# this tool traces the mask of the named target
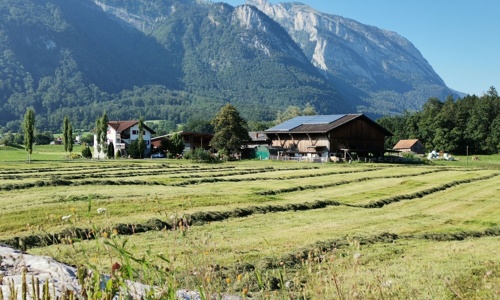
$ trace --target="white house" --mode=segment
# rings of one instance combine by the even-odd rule
[[[107,145],[111,142],[114,144],[115,154],[119,149],[122,155],[127,155],[127,148],[129,144],[139,138],[139,121],[134,120],[130,121],[108,121],[106,145]],[[151,137],[155,132],[144,124],[143,129],[144,129],[143,136],[146,146],[144,157],[149,155],[151,151]],[[99,153],[97,150],[97,137],[94,133],[94,151],[93,157],[98,159],[102,159],[106,157],[105,153],[101,150]]]

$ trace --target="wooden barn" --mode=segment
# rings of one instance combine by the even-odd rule
[[[424,154],[425,152],[424,146],[419,139],[410,139],[408,140],[401,140],[393,147],[393,151],[394,150],[402,152],[412,152],[418,154]]]
[[[274,147],[281,147],[286,150],[280,154],[286,157],[305,157],[310,160],[316,160],[327,161],[334,158],[350,159],[354,157],[382,157],[385,151],[384,145],[384,141],[387,136],[392,136],[392,133],[387,130],[363,114],[340,114],[336,115],[327,115],[299,116],[284,122],[264,131]]]

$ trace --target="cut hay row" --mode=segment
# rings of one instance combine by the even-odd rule
[[[148,169],[152,165],[132,164],[123,164],[117,165],[113,164],[107,165],[101,163],[97,165],[83,165],[81,164],[68,166],[48,167],[41,167],[20,169],[5,171],[0,169],[0,175],[21,175],[37,173],[58,172],[65,171],[98,170],[103,170],[107,171],[114,170],[125,170],[123,169],[132,170]],[[162,164],[158,166],[168,167],[168,164]],[[192,168],[197,166],[191,166]]]
[[[390,204],[402,201],[417,199],[461,185],[494,178],[500,175],[499,173],[468,179],[454,181],[440,185],[440,186],[409,194],[401,195],[377,201],[364,205],[345,204],[334,200],[319,200],[311,202],[299,203],[293,203],[282,205],[251,206],[242,208],[237,208],[227,211],[200,211],[189,215],[185,215],[181,220],[176,219],[166,222],[156,219],[152,219],[144,224],[119,224],[103,230],[117,233],[115,234],[127,235],[146,232],[150,230],[169,230],[177,227],[179,222],[186,226],[200,226],[210,223],[223,221],[232,218],[238,218],[247,217],[256,214],[262,214],[282,212],[303,211],[325,208],[331,206],[343,206],[369,209],[380,208]],[[16,247],[41,247],[51,245],[55,243],[63,243],[68,241],[92,239],[96,237],[93,229],[72,228],[73,229],[50,235],[32,235],[24,237],[16,237],[9,240],[0,241],[0,243],[4,243]],[[440,233],[433,236],[440,241]],[[428,234],[425,238],[430,237]]]
[[[173,178],[193,178],[200,177],[200,179],[194,180],[189,180],[172,184],[174,186],[185,186],[190,185],[207,183],[224,182],[234,182],[255,181],[284,180],[297,179],[301,179],[335,175],[350,174],[382,170],[382,168],[368,168],[359,170],[340,171],[336,171],[320,173],[305,174],[284,176],[276,177],[253,177],[239,178],[225,179],[219,177],[242,175],[255,174],[260,172],[247,172],[249,173],[238,172],[222,174],[215,174],[208,176],[197,176],[197,175],[181,177],[170,177]],[[286,170],[274,170],[277,171],[289,171],[294,169],[284,169]],[[294,170],[305,170],[303,169],[296,169]]]
[[[290,193],[299,191],[329,188],[344,185],[366,181],[371,180],[379,179],[402,178],[413,177],[418,176],[440,172],[448,171],[448,169],[435,169],[433,170],[425,171],[418,173],[406,174],[383,176],[379,176],[363,177],[351,180],[344,180],[336,182],[318,185],[310,185],[298,186],[287,188],[271,190],[259,191],[255,192],[256,195],[266,196],[270,195],[274,195],[286,193]]]
[[[12,184],[8,184],[0,185],[0,191],[8,191],[26,189],[41,187],[69,186],[97,185],[107,185],[111,186],[126,185],[167,185],[158,182],[150,181],[142,181],[138,180],[130,181],[131,180],[126,181],[120,180],[121,181],[113,180],[90,180],[76,181],[64,180],[56,178],[46,181],[39,181],[26,183]]]
[[[448,189],[462,184],[466,184],[479,181],[491,179],[495,177],[500,175],[500,173],[495,173],[490,175],[474,178],[455,181],[443,184],[439,186],[420,191],[410,194],[403,195],[399,195],[385,199],[371,202],[371,203],[363,205],[349,205],[354,207],[369,208],[380,208],[390,204],[406,200],[411,200],[421,198],[428,195],[439,192],[444,191]]]
[[[44,171],[31,170],[27,172],[17,172],[0,172],[0,179],[47,178],[54,176],[72,176],[67,173],[82,173],[82,171],[93,171],[90,173],[80,175],[83,176],[92,177],[102,173],[109,175],[106,177],[115,176],[118,174],[122,175],[124,174],[130,176],[130,172],[122,172],[125,170],[130,171],[135,170],[149,172],[147,171],[160,170],[166,172],[170,172],[174,171],[178,173],[193,172],[193,171],[200,172],[208,172],[217,171],[232,170],[236,168],[235,166],[214,167],[206,168],[208,167],[190,166],[172,166],[165,164],[160,165],[147,165],[134,167],[118,165],[120,166],[111,166],[91,167],[86,168],[86,167],[77,166],[64,168],[39,169]],[[109,173],[117,170],[120,173]]]
[[[31,178],[56,178],[64,180],[74,180],[90,178],[94,179],[103,178],[112,179],[116,178],[145,176],[166,175],[178,174],[190,172],[194,172],[198,173],[205,172],[211,172],[232,170],[235,168],[205,169],[183,169],[179,168],[157,169],[153,169],[143,169],[140,171],[133,172],[120,170],[119,172],[110,173],[108,170],[104,171],[97,171],[90,173],[82,173],[67,175],[67,173],[54,173],[36,176],[31,176]],[[268,170],[269,168],[263,169],[257,169],[249,170],[245,169],[240,172],[251,172],[255,173],[273,171],[277,171],[274,169]],[[16,179],[24,179],[27,177],[18,175],[17,174]],[[10,175],[9,177],[5,176],[4,179],[14,179],[11,177],[15,175]],[[169,177],[172,178],[179,178],[177,177]]]
[[[118,185],[152,185],[175,186],[183,186],[204,183],[211,183],[227,181],[232,182],[259,180],[269,180],[260,178],[248,179],[222,179],[216,178],[222,176],[229,176],[255,174],[270,172],[297,170],[310,170],[316,168],[296,168],[278,169],[271,167],[250,170],[246,169],[241,169],[244,171],[233,172],[227,174],[217,174],[216,177],[208,177],[204,179],[199,179],[183,181],[178,183],[163,183],[155,181],[135,180],[122,180],[121,177],[127,177],[163,175],[167,175],[185,172],[188,171],[179,169],[174,170],[170,169],[158,171],[146,171],[138,173],[123,172],[108,174],[109,173],[98,174],[100,173],[55,176],[53,174],[46,180],[39,180],[34,182],[16,183],[9,183],[0,185],[0,191],[6,191],[26,189],[38,187],[61,186],[105,185],[115,186]],[[98,179],[106,178],[107,180],[79,180],[89,178]],[[213,172],[215,169],[208,169],[207,171]],[[26,177],[21,178],[26,180]],[[78,180],[80,181],[71,181],[73,180]]]
[[[451,241],[461,241],[470,238],[497,237],[500,236],[500,227],[494,227],[481,231],[462,231],[447,233],[425,233],[414,235],[400,235],[388,232],[377,235],[365,237],[352,237],[351,240],[355,240],[361,245],[384,243],[393,243],[397,241],[414,239],[438,241],[440,242]],[[349,240],[343,239],[335,239],[331,240],[319,241],[315,243],[288,253],[283,254],[279,257],[262,259],[257,264],[260,268],[271,269],[282,268],[284,264],[287,267],[295,267],[299,265],[311,255],[311,253],[318,252],[323,253],[337,249],[350,246]]]
[[[190,179],[190,178],[203,180],[205,178],[224,177],[242,175],[255,174],[259,173],[272,172],[288,171],[303,170],[315,170],[319,168],[315,167],[297,168],[292,168],[280,169],[272,167],[268,167],[264,168],[240,169],[233,171],[235,172],[231,172],[220,174],[216,174],[200,175],[196,174],[170,177],[170,178],[181,179]]]

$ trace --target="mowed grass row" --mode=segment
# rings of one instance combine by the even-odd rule
[[[401,195],[428,189],[449,182],[491,174],[491,171],[480,171],[468,172],[448,170],[433,173],[428,167],[367,169],[370,172],[363,172],[364,167],[353,167],[346,171],[344,167],[340,167],[339,174],[332,170],[336,166],[329,165],[320,169],[284,170],[278,169],[274,172],[267,172],[259,175],[266,176],[265,180],[235,181],[207,183],[177,187],[163,186],[122,185],[118,186],[94,185],[32,188],[28,190],[0,191],[0,204],[4,208],[0,214],[5,221],[0,224],[0,231],[7,237],[32,233],[34,229],[42,229],[51,232],[65,226],[67,222],[62,222],[61,217],[70,215],[73,226],[88,227],[88,217],[93,217],[99,224],[103,222],[120,223],[143,222],[151,218],[157,218],[167,221],[173,215],[183,215],[201,211],[222,211],[255,205],[285,205],[289,203],[300,203],[321,200],[333,200],[348,204],[359,205],[382,199],[391,195]],[[315,188],[270,196],[259,196],[254,193],[261,191],[301,186],[308,183]],[[293,179],[269,180],[269,173]],[[106,215],[97,215],[96,210],[99,206],[107,209]],[[141,180],[163,180],[158,178],[146,177]],[[393,178],[396,171],[402,178]],[[310,177],[319,173],[327,175],[316,177]],[[110,180],[122,180],[111,176]],[[374,179],[366,180],[368,174]],[[92,207],[89,212],[89,205],[91,200]]]
[[[270,279],[283,277],[285,281],[294,282],[295,287],[282,292],[295,300],[303,290],[309,299],[353,298],[452,298],[488,298],[498,285],[498,236],[443,242],[428,239],[434,234],[480,233],[499,226],[498,216],[500,209],[497,198],[500,180],[496,169],[456,168],[452,166],[401,166],[380,164],[308,164],[285,162],[249,161],[211,165],[195,165],[181,161],[118,161],[37,163],[21,169],[3,165],[0,176],[23,176],[12,183],[77,175],[81,172],[92,174],[105,174],[109,177],[71,179],[71,183],[94,179],[97,184],[35,187],[26,189],[0,191],[0,239],[67,230],[76,227],[94,229],[99,239],[28,249],[30,253],[46,254],[73,265],[93,265],[101,272],[108,273],[112,264],[123,259],[111,246],[123,247],[137,258],[144,257],[159,268],[175,275],[179,286],[196,289],[209,278],[219,281],[217,289],[237,293],[246,287],[259,298],[256,276]],[[225,212],[254,207],[281,207],[286,211],[250,214],[244,217],[231,217],[197,226],[183,224],[175,230],[152,231],[128,236],[117,235],[111,230],[117,223],[142,223],[152,218],[172,222],[194,213]],[[380,208],[366,208],[362,206],[392,197],[412,195],[424,191],[433,191],[410,199],[392,203]],[[293,210],[294,205],[331,200],[339,203],[317,209]],[[161,183],[161,185],[132,185],[125,182],[133,181]],[[108,180],[126,183],[122,185],[102,185],[97,182]],[[106,213],[98,214],[96,208],[106,208]],[[137,266],[137,279],[141,278],[141,266]],[[284,297],[271,293],[268,298]],[[387,234],[391,239],[376,239]],[[169,263],[157,257],[160,253]],[[266,290],[274,290],[267,282]],[[267,191],[277,192],[273,194],[261,194]],[[65,222],[60,217],[70,215]],[[479,291],[475,294],[468,294],[470,290]]]
[[[343,241],[347,246],[311,254],[311,261],[305,260],[303,264],[292,266],[290,272],[267,270],[272,276],[284,275],[286,280],[301,282],[306,279],[306,284],[314,299],[331,299],[323,293],[342,293],[350,298],[369,298],[370,294],[382,292],[385,296],[417,298],[448,298],[455,295],[450,286],[463,296],[481,286],[482,298],[489,298],[498,291],[498,247],[500,240],[498,236],[460,241],[438,242],[424,239],[426,233],[453,233],[481,231],[498,226],[498,176],[483,181],[460,185],[411,201],[404,201],[379,209],[372,209],[344,206],[337,206],[314,210],[253,215],[174,231],[157,231],[129,236],[120,236],[66,245],[59,245],[31,250],[37,253],[51,254],[61,260],[81,264],[91,261],[105,271],[120,257],[114,255],[104,243],[109,240],[121,244],[124,240],[128,240],[127,249],[137,257],[154,257],[160,253],[171,261],[170,270],[175,270],[183,283],[188,274],[205,274],[207,266],[232,267],[236,265],[251,265],[260,270],[267,267],[268,260],[282,260],[291,255],[304,253],[302,249],[313,249],[318,242],[334,240]],[[363,239],[385,234],[394,234],[401,237],[389,243],[359,244]],[[236,278],[237,274],[227,275]]]

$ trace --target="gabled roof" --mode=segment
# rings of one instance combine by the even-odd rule
[[[120,133],[129,128],[130,128],[139,123],[139,121],[135,120],[132,120],[128,121],[110,121],[109,120],[108,125],[113,128],[118,132]],[[144,123],[144,128],[146,129],[153,134],[156,132],[150,128],[146,125]]]
[[[299,116],[284,122],[266,130],[265,133],[326,133],[347,123],[356,119],[363,119],[371,123],[385,133],[386,137],[394,135],[386,129],[363,114],[341,114],[339,115],[326,115],[304,116]]]
[[[298,116],[288,120],[271,128],[266,130],[266,132],[286,132],[294,130],[296,128],[306,124],[311,125],[325,125],[333,122],[345,116],[346,115],[313,115],[311,116]]]
[[[263,131],[251,131],[249,132],[249,136],[251,140],[251,141],[256,142],[266,142],[268,139],[266,135]]]
[[[396,145],[392,148],[395,149],[408,149],[415,145],[415,144],[420,141],[417,139],[410,139],[406,140],[402,140],[398,141]]]

